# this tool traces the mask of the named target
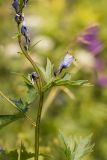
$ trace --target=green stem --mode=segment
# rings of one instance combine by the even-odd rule
[[[38,109],[36,122],[35,131],[35,155],[34,160],[38,160],[39,154],[39,134],[40,128],[41,116],[43,104],[43,100],[44,96],[42,92],[40,95],[39,105]]]
[[[21,42],[21,36],[20,29],[20,25],[18,25],[18,33],[19,31],[18,40],[20,48],[22,51],[22,52],[24,55],[28,60],[31,64],[38,75],[39,77],[38,81],[36,81],[37,86],[40,97],[38,109],[37,114],[36,123],[35,121],[36,125],[35,127],[34,125],[35,129],[35,155],[34,160],[38,160],[39,154],[39,135],[40,125],[41,119],[41,115],[43,104],[43,99],[44,95],[42,91],[42,84],[43,86],[42,82],[42,78],[40,74],[40,71],[38,67],[31,57],[29,55],[28,51],[26,51],[24,50],[22,45]]]

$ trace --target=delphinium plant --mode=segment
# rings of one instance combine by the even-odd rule
[[[22,76],[24,79],[25,83],[29,90],[33,91],[33,97],[36,99],[37,96],[39,96],[39,101],[37,115],[35,115],[35,119],[37,120],[34,120],[28,115],[29,105],[32,104],[32,99],[27,102],[23,102],[22,99],[17,100],[12,98],[9,98],[0,91],[0,93],[1,97],[5,99],[13,106],[18,110],[18,113],[13,115],[0,115],[0,128],[2,128],[7,125],[16,120],[22,118],[26,118],[31,124],[34,127],[35,131],[35,142],[34,147],[35,145],[35,149],[34,153],[28,153],[23,145],[21,143],[20,151],[19,155],[16,150],[9,153],[8,153],[3,150],[0,151],[0,157],[2,160],[6,159],[7,160],[24,160],[32,158],[34,158],[34,160],[38,160],[40,155],[44,155],[39,153],[39,148],[40,126],[41,120],[41,116],[44,100],[44,96],[47,91],[52,89],[54,87],[63,86],[68,87],[85,85],[88,84],[87,80],[79,80],[73,81],[72,78],[71,73],[66,69],[71,67],[71,63],[72,64],[77,60],[71,54],[72,51],[67,51],[58,68],[54,70],[54,66],[48,58],[47,57],[47,62],[45,70],[40,64],[39,64],[32,59],[30,55],[32,45],[31,42],[29,29],[27,25],[26,24],[24,14],[24,10],[27,5],[29,1],[30,0],[13,0],[12,5],[13,8],[15,13],[15,22],[17,26],[17,37],[18,43],[20,47],[20,54],[24,56],[30,63],[34,71],[26,76],[23,73]],[[79,160],[83,158],[83,156],[92,151],[93,145],[90,144],[91,138],[91,136],[79,141],[78,143],[73,139],[70,145],[70,138],[69,140],[64,137],[62,133],[61,135],[64,145],[64,147],[62,144],[62,149],[66,160]]]

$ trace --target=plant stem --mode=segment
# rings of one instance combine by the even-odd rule
[[[26,51],[24,50],[22,45],[21,42],[21,36],[20,29],[20,25],[18,25],[18,31],[19,33],[18,37],[18,41],[20,48],[22,52],[26,58],[31,64],[38,75],[39,77],[39,79],[36,84],[37,84],[38,91],[40,96],[39,104],[37,114],[36,123],[35,121],[36,125],[34,126],[35,128],[35,155],[34,160],[38,160],[39,154],[39,132],[40,128],[41,116],[43,104],[43,100],[44,94],[42,91],[42,84],[43,86],[42,81],[42,79],[39,68],[38,67],[31,57],[30,56],[28,52],[29,51]]]
[[[43,103],[44,94],[42,92],[40,95],[39,105],[38,109],[36,122],[35,131],[35,155],[34,160],[38,160],[39,154],[39,135],[40,129],[41,115],[42,111]]]

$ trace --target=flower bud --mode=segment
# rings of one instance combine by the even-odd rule
[[[23,0],[23,4],[24,6],[22,7],[26,7],[26,5],[28,1],[29,0]]]
[[[58,69],[55,73],[56,76],[58,74],[61,73],[64,68],[68,68],[75,59],[72,55],[67,52],[64,58],[63,59],[63,60],[60,65]]]
[[[14,0],[12,4],[13,8],[15,9],[16,13],[19,13],[19,4],[18,0]]]
[[[24,15],[20,14],[16,14],[15,19],[16,23],[19,24],[24,21]]]
[[[33,73],[29,74],[29,77],[32,83],[33,85],[39,77],[37,73],[35,72],[31,72]]]
[[[24,36],[26,41],[26,45],[29,45],[30,43],[30,41],[29,30],[24,21],[23,22],[21,29],[21,32],[23,36]]]

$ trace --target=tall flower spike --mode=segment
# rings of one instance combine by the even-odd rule
[[[26,45],[29,45],[30,43],[30,41],[29,30],[25,23],[25,21],[23,21],[21,28],[21,32],[23,36],[24,36],[26,41]]]
[[[72,63],[75,59],[74,56],[73,56],[68,52],[67,52],[64,58],[63,59],[63,60],[60,65],[58,69],[55,73],[56,76],[58,74],[61,73],[64,68],[68,68]]]
[[[19,13],[19,4],[18,0],[14,0],[12,4],[13,8],[15,9],[16,13]]]

